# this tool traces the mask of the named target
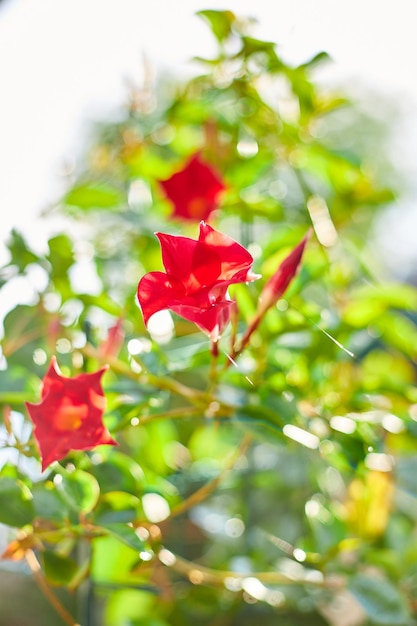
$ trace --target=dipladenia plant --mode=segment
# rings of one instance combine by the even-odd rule
[[[230,237],[216,231],[204,222],[200,222],[199,240],[158,233],[166,273],[154,272],[145,275],[139,282],[137,296],[146,324],[154,313],[168,308],[194,323],[208,335],[213,343],[217,343],[230,318],[234,302],[228,297],[227,290],[231,284],[256,280],[261,277],[251,271],[253,259],[247,251]],[[105,398],[101,384],[101,378],[107,369],[107,365],[98,371],[69,378],[61,374],[54,355],[48,370],[43,379],[40,404],[26,402],[27,411],[34,425],[34,436],[40,452],[42,470],[76,450],[88,450],[100,445],[117,445],[102,421],[105,405]],[[246,332],[244,345],[259,323],[262,316],[284,293],[299,267],[306,242],[306,237],[283,262],[263,290],[257,316]],[[105,348],[101,349],[104,357],[112,355],[108,339]],[[117,324],[110,334],[110,340],[120,328]]]
[[[67,231],[49,236],[45,255],[33,250],[19,232],[9,234],[7,262],[0,270],[0,298],[23,283],[26,303],[12,306],[5,317],[0,360],[0,624],[107,626],[284,625],[341,626],[349,613],[350,626],[414,626],[417,602],[414,544],[417,460],[415,453],[417,389],[415,384],[417,291],[414,286],[380,279],[384,272],[372,255],[376,218],[395,195],[386,186],[388,165],[380,124],[373,134],[373,117],[365,120],[343,94],[315,84],[315,67],[328,60],[324,52],[296,67],[285,62],[272,42],[257,39],[253,23],[227,11],[200,11],[218,45],[212,59],[197,59],[202,72],[188,81],[134,86],[117,120],[99,124],[90,149],[68,180],[68,188],[58,204],[66,219]],[[47,602],[19,587],[19,579],[35,581]],[[382,144],[363,147],[375,135]]]

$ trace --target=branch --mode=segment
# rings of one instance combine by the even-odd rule
[[[175,517],[183,513],[206,499],[217,487],[227,474],[234,466],[236,462],[246,451],[252,440],[251,435],[246,434],[238,448],[230,458],[226,465],[217,476],[204,485],[181,503],[172,509],[170,516],[170,518]]]
[[[178,556],[165,548],[162,548],[159,553],[159,558],[162,563],[168,567],[185,576],[194,584],[219,584],[223,585],[228,579],[242,582],[248,579],[256,579],[261,582],[272,585],[284,585],[305,584],[323,588],[327,588],[336,590],[344,588],[345,580],[339,576],[318,579],[308,576],[308,570],[304,577],[297,577],[280,572],[272,571],[244,573],[234,571],[222,570],[218,570],[201,565]]]
[[[61,603],[49,586],[43,574],[39,563],[33,550],[27,550],[25,554],[25,558],[32,573],[40,589],[53,607],[65,623],[69,626],[82,626],[76,622]]]

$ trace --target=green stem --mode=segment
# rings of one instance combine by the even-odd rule
[[[206,393],[196,389],[187,386],[171,378],[158,376],[147,371],[146,365],[135,356],[135,359],[142,371],[138,373],[133,371],[130,367],[123,362],[115,358],[106,358],[106,362],[114,372],[138,382],[158,388],[158,389],[172,392],[185,398],[195,405],[205,404],[207,400]],[[89,356],[101,361],[99,353],[89,344],[82,349],[85,355]]]
[[[28,399],[28,392],[0,392],[0,404],[11,404],[9,405],[24,404]],[[32,398],[33,401],[36,402],[37,398]]]
[[[139,420],[138,425],[142,426],[147,423],[159,420],[192,417],[198,417],[202,415],[202,412],[200,408],[193,406],[188,406],[175,409],[173,409],[158,413],[144,414],[137,418]],[[129,415],[128,419],[124,420],[111,429],[113,433],[121,430],[131,423],[132,417]]]
[[[225,368],[229,367],[237,357],[241,354],[248,344],[253,333],[257,328],[261,320],[261,316],[257,315],[248,326],[240,341],[239,345],[234,349],[225,364]]]
[[[184,575],[196,584],[215,584],[222,585],[229,579],[237,581],[243,581],[249,578],[254,578],[263,583],[273,585],[300,585],[304,584],[321,588],[327,588],[337,590],[343,589],[345,585],[345,581],[342,577],[336,576],[315,580],[310,577],[301,577],[296,578],[281,572],[273,571],[259,572],[255,572],[248,574],[244,574],[240,572],[223,570],[218,570],[206,567],[187,560],[174,554],[162,548],[159,555],[162,562],[177,572]],[[166,552],[169,552],[169,556],[167,560]]]
[[[40,589],[63,621],[69,626],[81,626],[72,617],[61,603],[48,584],[43,574],[39,563],[33,551],[27,549],[25,557],[31,571]]]
[[[212,392],[215,388],[217,383],[218,377],[218,372],[217,367],[219,354],[219,350],[218,341],[211,341],[210,351],[211,353],[211,357],[209,377],[209,383],[208,392]]]
[[[217,487],[225,477],[229,471],[233,468],[237,461],[246,451],[252,440],[252,435],[246,434],[238,448],[232,455],[229,460],[217,476],[204,485],[185,500],[171,510],[170,518],[178,516],[206,499]]]

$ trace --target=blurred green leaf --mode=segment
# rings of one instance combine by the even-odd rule
[[[76,562],[71,558],[50,550],[43,550],[41,554],[42,558],[42,563],[45,575],[49,582],[54,585],[69,585],[76,575],[79,569]]]
[[[282,432],[283,427],[286,422],[285,417],[277,410],[272,409],[265,405],[259,406],[247,405],[240,408],[236,411],[235,418],[239,424],[263,439],[270,440],[274,440],[282,441],[286,439]]]
[[[70,206],[75,206],[84,210],[101,208],[102,209],[110,209],[120,205],[124,202],[124,197],[120,190],[112,186],[108,183],[101,183],[89,182],[73,188],[64,198],[64,203]]]
[[[11,255],[10,264],[18,267],[20,273],[23,273],[27,266],[32,263],[36,263],[40,261],[40,257],[32,251],[21,233],[14,229],[12,229],[7,244],[9,250]]]
[[[54,274],[59,275],[57,276],[65,275],[74,262],[73,242],[66,234],[59,234],[49,239],[48,244],[49,249],[48,260],[50,261]]]
[[[53,520],[61,521],[67,517],[68,517],[69,510],[57,493],[55,485],[52,481],[47,481],[44,483],[35,483],[32,490],[33,496],[33,501],[36,517]]]
[[[82,470],[75,470],[71,472],[65,472],[63,469],[59,474],[55,481],[56,487],[59,494],[65,502],[73,510],[80,513],[86,514],[92,511],[97,504],[100,493],[100,488],[96,479],[90,474]]]
[[[405,626],[411,624],[411,617],[410,612],[404,597],[399,590],[386,580],[375,577],[372,578],[362,574],[358,574],[351,579],[349,583],[349,588],[351,592],[360,603],[366,612],[372,623],[389,626]]]
[[[120,491],[110,491],[101,497],[94,511],[94,519],[97,524],[102,525],[106,525],[116,523],[128,523],[138,518],[141,512],[141,502],[136,496]]]
[[[9,526],[20,527],[33,521],[35,514],[31,491],[22,481],[6,477],[0,477],[0,522]]]
[[[343,319],[349,324],[356,327],[364,326],[379,318],[382,313],[388,308],[395,308],[413,311],[417,310],[417,289],[411,285],[399,284],[384,284],[382,285],[364,286],[354,291],[350,294],[349,301],[343,312]]]
[[[2,349],[12,371],[5,375],[6,380],[19,375],[19,367],[23,368],[23,372],[33,371],[34,372],[40,372],[42,368],[37,367],[33,360],[33,355],[36,349],[44,345],[43,343],[47,335],[48,319],[42,309],[27,305],[18,305],[8,313],[4,319],[3,323],[4,327],[4,337],[2,341]]]
[[[127,455],[117,450],[112,450],[106,457],[104,462],[96,465],[92,465],[90,472],[97,479],[102,493],[118,491],[123,491],[137,496],[143,489],[144,477],[143,472],[139,464],[133,459]]]
[[[124,523],[111,523],[103,526],[111,535],[119,540],[126,545],[134,550],[139,552],[144,549],[145,545],[144,541],[140,539],[137,533],[133,527],[128,525]]]
[[[204,10],[197,12],[197,14],[206,20],[209,24],[213,33],[219,42],[221,43],[231,35],[232,31],[232,26],[236,18],[234,14],[230,11]]]

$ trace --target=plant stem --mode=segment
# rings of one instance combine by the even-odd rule
[[[218,361],[219,351],[218,341],[211,341],[210,351],[211,353],[211,357],[209,377],[209,386],[208,391],[213,391],[216,387],[218,376],[217,365]]]
[[[49,586],[43,574],[39,563],[33,551],[34,550],[26,550],[25,557],[29,567],[40,589],[53,607],[65,623],[69,626],[81,626],[79,623],[75,622],[73,618],[61,603]]]
[[[206,394],[199,390],[187,386],[171,378],[158,376],[147,371],[145,364],[141,362],[135,357],[136,360],[143,371],[138,373],[134,371],[125,363],[115,358],[108,357],[105,361],[113,371],[141,383],[153,386],[159,389],[173,392],[184,397],[194,404],[200,404],[206,400]],[[88,344],[82,350],[83,354],[101,361],[101,358],[97,350]]]
[[[227,369],[230,365],[234,363],[235,359],[240,355],[247,345],[253,333],[257,328],[262,318],[257,314],[248,326],[240,341],[239,345],[233,349],[231,354],[226,356],[228,356],[226,363],[225,361],[224,369]]]
[[[169,554],[169,561],[166,557],[163,547],[160,553],[160,560],[165,564],[173,569],[177,572],[186,576],[189,580],[195,584],[212,584],[223,585],[227,579],[238,581],[243,581],[249,578],[254,578],[263,583],[273,585],[299,585],[304,584],[321,588],[327,588],[337,590],[343,589],[345,585],[344,579],[340,576],[334,576],[316,580],[311,577],[298,577],[290,576],[282,572],[271,571],[244,573],[234,571],[218,570],[206,567],[178,556],[167,550]]]
[[[246,451],[252,440],[252,435],[246,434],[236,451],[232,455],[227,463],[217,476],[204,485],[181,503],[172,509],[170,518],[178,516],[204,500],[214,491],[227,474],[234,466],[236,462]]]
[[[145,414],[137,418],[139,420],[138,425],[142,426],[147,423],[159,420],[202,416],[203,412],[198,407],[192,406],[183,407],[169,410],[158,413]],[[121,430],[127,426],[131,421],[132,417],[129,416],[128,420],[124,420],[111,429],[113,433]]]

